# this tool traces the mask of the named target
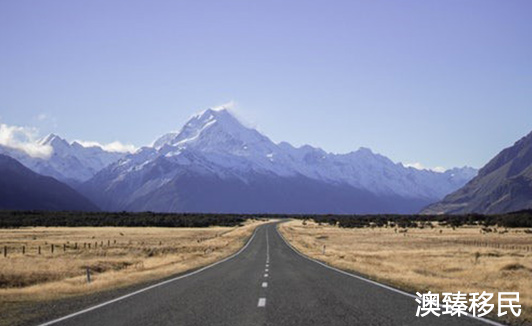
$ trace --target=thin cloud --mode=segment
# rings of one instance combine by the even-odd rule
[[[118,141],[115,141],[110,143],[104,144],[94,141],[89,141],[75,140],[75,142],[79,143],[81,146],[86,147],[99,147],[106,151],[113,152],[128,153],[132,153],[136,151],[137,149],[134,145],[130,144],[124,144]]]
[[[422,163],[418,162],[414,162],[412,163],[407,163],[403,166],[408,167],[410,167],[419,170],[428,170],[441,173],[445,172],[447,170],[443,167],[439,166],[431,168],[427,167],[425,167]]]
[[[47,119],[49,117],[44,113],[42,113],[40,114],[36,116],[35,115],[35,119],[39,121],[43,121]]]
[[[57,128],[58,125],[57,118],[46,113],[41,113],[34,116],[33,115],[33,119],[40,129],[53,129]]]

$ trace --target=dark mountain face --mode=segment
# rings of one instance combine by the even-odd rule
[[[479,171],[478,176],[473,179],[462,188],[446,197],[440,202],[430,205],[421,212],[430,214],[449,213],[502,213],[532,208],[532,132],[510,147],[503,150]]]
[[[230,169],[221,170],[218,165],[215,170],[210,163],[194,153],[185,152],[182,155],[195,164],[191,166],[184,166],[165,157],[159,157],[152,162],[144,165],[142,170],[127,172],[122,179],[116,177],[116,170],[120,170],[118,166],[109,166],[82,187],[83,193],[99,205],[103,210],[122,211],[193,212],[226,213],[334,213],[338,214],[359,213],[402,213],[415,212],[429,203],[430,199],[415,199],[392,195],[378,195],[366,190],[353,187],[347,184],[329,183],[309,178],[301,175],[289,176],[279,176],[275,174],[253,171],[242,174]],[[112,183],[108,180],[119,180]],[[160,180],[166,180],[162,185]]]
[[[0,209],[15,210],[65,210],[88,211],[98,211],[97,207],[87,199],[68,186],[51,177],[42,176],[30,170],[14,159],[5,155],[0,155]]]
[[[215,175],[196,174],[186,173],[176,178],[162,187],[128,204],[124,209],[134,211],[150,211],[228,213],[320,213],[324,214],[331,213],[337,214],[360,213],[410,212],[421,206],[426,205],[427,201],[407,199],[396,196],[381,197],[364,190],[354,188],[348,185],[333,185],[300,176],[284,178],[272,175],[255,175],[246,182],[236,178],[221,178]]]

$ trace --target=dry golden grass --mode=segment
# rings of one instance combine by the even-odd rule
[[[279,225],[281,232],[291,244],[304,254],[339,268],[357,272],[384,283],[390,284],[408,291],[433,292],[495,292],[494,302],[498,292],[520,292],[520,303],[524,307],[519,321],[512,317],[509,321],[515,323],[532,322],[532,235],[519,230],[511,230],[504,234],[495,233],[481,234],[478,227],[464,227],[453,229],[440,227],[420,229],[408,229],[407,233],[396,233],[395,228],[376,228],[346,229],[309,222],[305,225],[300,221],[293,221]],[[483,243],[487,243],[492,247],[483,247]],[[498,246],[515,249],[494,248]]]
[[[3,303],[31,302],[61,298],[104,290],[162,278],[174,274],[207,265],[230,255],[241,248],[257,226],[266,222],[253,221],[239,227],[179,228],[131,228],[109,227],[39,227],[5,230],[0,230],[0,262],[0,314],[1,316]],[[86,267],[91,268],[92,282],[87,284]],[[3,257],[3,246],[9,246],[7,258]],[[26,247],[26,253],[22,255],[22,246]],[[54,254],[51,253],[51,244],[54,244]],[[41,255],[38,254],[38,246],[41,246]],[[91,248],[83,246],[90,242]]]

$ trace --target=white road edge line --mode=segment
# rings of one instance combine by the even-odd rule
[[[372,284],[389,290],[412,298],[418,298],[418,296],[406,292],[378,282],[344,271],[307,256],[300,252],[289,243],[277,228],[278,224],[275,228],[278,234],[288,247],[292,249],[296,253],[302,257],[306,259],[316,263],[322,266],[340,273]],[[506,325],[487,319],[470,315],[466,315],[466,317],[472,318],[491,325],[500,326],[506,326]]]
[[[258,304],[257,307],[265,307],[266,303],[266,298],[259,298]]]
[[[194,271],[165,281],[160,282],[119,297],[102,303],[82,310],[51,321],[40,324],[37,326],[46,326],[54,324],[71,318],[80,315],[97,309],[122,300],[133,296],[152,289],[187,277],[194,275],[217,265],[227,261],[237,256],[247,248],[254,238],[257,231],[261,226],[258,226],[246,244],[237,252],[230,256]]]
[[[263,282],[262,285],[263,288],[265,288],[269,285],[268,284],[267,282]]]

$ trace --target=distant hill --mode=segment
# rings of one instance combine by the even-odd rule
[[[88,211],[95,211],[99,210],[97,206],[68,186],[51,177],[43,176],[32,171],[24,166],[16,160],[8,156],[0,154],[0,209],[17,210],[65,210]]]
[[[441,201],[430,205],[421,212],[425,214],[458,214],[475,212],[489,214],[510,212],[532,208],[532,132],[510,147],[503,150],[479,171],[478,175],[463,187],[447,196]]]

